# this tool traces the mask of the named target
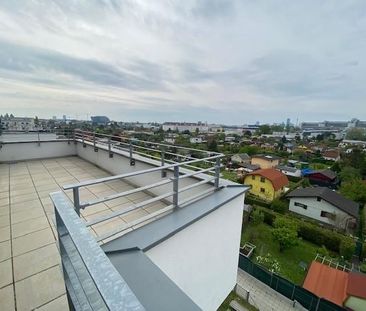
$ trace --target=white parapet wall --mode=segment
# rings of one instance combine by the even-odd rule
[[[49,158],[72,156],[76,155],[76,146],[73,142],[61,141],[42,141],[39,143],[35,141],[21,142],[12,142],[0,143],[0,162],[11,162],[36,159]]]
[[[203,310],[211,311],[216,310],[234,288],[236,283],[241,232],[242,215],[243,211],[244,194],[243,194],[196,222],[146,252],[150,259],[173,281]]]

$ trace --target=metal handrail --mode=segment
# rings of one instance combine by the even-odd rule
[[[127,153],[130,159],[130,165],[135,165],[135,159],[132,157],[137,154],[146,157],[161,160],[161,165],[153,168],[106,177],[81,182],[74,184],[64,185],[63,190],[73,190],[74,208],[80,217],[80,210],[90,206],[102,203],[139,192],[166,185],[172,182],[172,191],[168,190],[164,193],[136,204],[132,204],[122,210],[115,211],[107,215],[86,222],[87,227],[109,220],[158,201],[172,197],[172,204],[162,210],[174,209],[211,192],[219,189],[219,183],[221,163],[221,158],[225,155],[218,153],[210,153],[204,150],[193,149],[177,146],[170,146],[163,144],[131,139],[126,137],[103,134],[99,134],[89,131],[75,130],[74,135],[75,142],[80,140],[85,148],[87,144],[93,146],[95,152],[107,145],[110,156],[114,148],[119,149]],[[129,190],[84,202],[80,202],[80,188],[107,182],[124,179],[146,174],[154,173],[161,171],[161,180],[135,189]],[[181,193],[212,182],[213,182],[213,187],[207,190],[200,191],[199,194],[191,196],[184,200],[179,201],[177,196]],[[170,152],[166,149],[173,147],[179,149],[199,151],[209,156],[201,158],[195,158]],[[214,174],[214,176],[199,178],[199,181],[184,187],[179,187],[179,180],[184,178],[193,177],[203,173]],[[114,235],[130,225],[126,224],[121,230],[114,230],[96,239],[99,241]],[[189,160],[181,162],[176,162],[165,158],[165,155],[171,155]],[[200,162],[205,163],[211,167],[200,168],[193,165]],[[192,168],[196,171],[188,171],[180,172],[180,168]],[[156,153],[160,153],[160,158],[153,154],[148,154],[144,152],[145,150]],[[167,171],[173,172],[173,177],[166,178]],[[154,217],[161,214],[159,212],[154,212],[148,217]],[[159,146],[159,149],[150,148],[151,145]],[[139,145],[139,143],[148,144],[148,147]],[[118,140],[112,140],[112,138],[118,138]],[[100,140],[107,138],[107,141]]]

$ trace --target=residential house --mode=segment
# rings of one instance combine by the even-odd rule
[[[246,175],[244,179],[244,184],[251,186],[250,193],[266,201],[272,202],[276,198],[280,196],[285,192],[285,188],[289,183],[287,176],[281,172],[273,168],[266,169],[260,169],[252,172]]]
[[[250,164],[251,160],[250,156],[248,154],[244,153],[240,154],[234,154],[230,159],[233,165],[234,164],[240,166],[242,166],[244,164]]]
[[[356,226],[359,213],[359,205],[356,203],[346,198],[334,191],[326,187],[309,187],[307,188],[299,188],[289,193],[286,197],[290,199],[289,210],[293,212],[316,220],[338,228],[345,230],[349,228],[353,230]]]
[[[324,151],[322,155],[325,160],[334,161],[336,162],[340,160],[340,151],[336,149],[329,149],[325,151]]]
[[[282,165],[278,166],[277,167],[276,169],[280,171],[286,175],[287,176],[295,177],[296,178],[300,178],[302,176],[301,171],[301,170],[295,167],[285,166],[280,166]]]
[[[334,189],[338,187],[339,181],[339,180],[336,173],[328,169],[324,169],[326,170],[319,170],[311,171],[304,173],[304,176],[309,179],[309,182],[313,185],[317,185],[323,187],[333,188]]]
[[[190,137],[190,143],[193,144],[198,144],[203,143],[204,140],[202,136],[197,136],[199,137]]]
[[[339,306],[348,308],[346,310],[362,311],[366,310],[366,276],[363,274],[341,270],[326,264],[314,261],[311,264],[304,282],[303,287],[310,292]]]
[[[271,155],[267,155],[259,154],[260,155],[256,155],[252,156],[251,163],[253,165],[259,165],[261,169],[275,168],[275,167],[279,165],[280,158],[276,156]]]

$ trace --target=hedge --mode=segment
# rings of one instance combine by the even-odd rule
[[[263,207],[270,208],[271,203],[261,200],[251,195],[246,194],[248,195],[245,196],[245,204],[256,205],[262,206]]]
[[[335,252],[340,253],[341,242],[344,241],[343,244],[348,241],[347,245],[351,244],[351,243],[355,244],[352,238],[345,236],[342,234],[325,228],[319,227],[319,225],[306,222],[290,217],[291,220],[297,223],[298,227],[298,236],[321,247],[324,245],[328,250]],[[276,217],[287,217],[283,216],[278,216],[271,210],[263,208],[259,208],[264,215],[264,223],[265,223],[273,227]],[[366,253],[366,247],[364,244],[364,253]]]

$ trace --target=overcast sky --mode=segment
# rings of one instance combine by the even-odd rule
[[[282,0],[271,1],[179,0],[175,1],[129,0],[1,0],[0,5],[0,113],[11,112],[17,115],[48,117],[65,115],[86,119],[88,115],[106,115],[114,120],[135,121],[204,121],[231,124],[241,124],[255,122],[280,122],[289,117],[291,121],[322,120],[366,119],[366,1]]]

